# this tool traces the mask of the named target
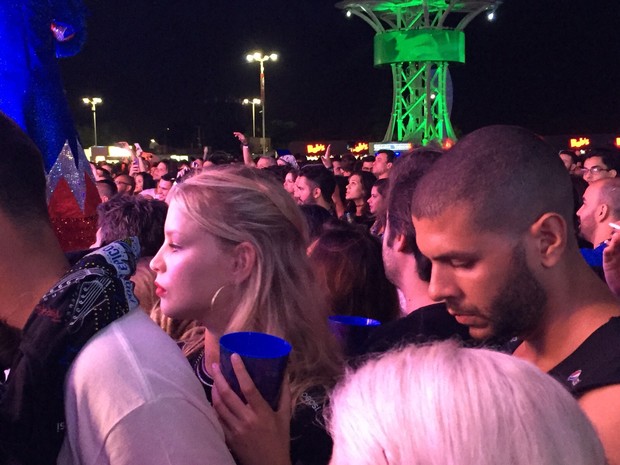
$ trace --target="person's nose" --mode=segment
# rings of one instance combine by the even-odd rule
[[[152,259],[149,264],[150,267],[154,272],[159,273],[163,271],[164,267],[164,262],[162,257],[165,244],[163,244],[156,254]]]
[[[433,264],[428,291],[430,298],[435,301],[441,301],[458,296],[458,289],[453,278],[445,265],[437,265]]]

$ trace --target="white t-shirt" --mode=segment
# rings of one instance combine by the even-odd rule
[[[101,331],[84,347],[73,363],[67,376],[65,387],[66,436],[57,463],[61,465],[142,465],[194,465],[234,465],[233,460],[225,444],[223,432],[215,414],[189,364],[175,343],[141,311],[130,312]]]

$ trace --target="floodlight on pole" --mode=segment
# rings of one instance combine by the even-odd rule
[[[278,57],[278,53],[272,53],[264,56],[261,52],[255,52],[246,56],[247,61],[251,63],[254,62],[258,62],[260,66],[260,99],[262,106],[262,139],[261,143],[264,155],[266,152],[266,144],[265,115],[265,77],[264,62],[269,61],[277,61]]]
[[[256,134],[255,127],[256,129],[255,118],[255,106],[261,104],[261,100],[257,98],[249,99],[245,98],[242,102],[243,105],[251,105],[252,107],[252,130],[253,138],[257,137],[256,136]]]
[[[96,105],[103,103],[102,98],[97,97],[90,98],[86,97],[82,99],[83,103],[87,105],[91,105],[91,108],[93,116],[94,138],[94,145],[97,146],[97,130],[96,109]]]

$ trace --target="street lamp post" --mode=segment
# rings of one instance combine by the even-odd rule
[[[278,55],[276,53],[272,53],[268,55],[264,55],[260,52],[254,52],[256,53],[246,55],[247,62],[258,62],[260,66],[260,99],[262,103],[262,140],[263,156],[266,152],[266,143],[265,120],[265,85],[264,62],[270,60],[275,61],[278,59]]]
[[[242,102],[243,105],[252,105],[252,130],[253,138],[257,137],[256,136],[255,125],[255,106],[261,104],[261,100],[256,98],[253,98],[252,100],[245,98]]]
[[[96,97],[93,98],[83,98],[82,101],[87,105],[91,105],[92,114],[93,114],[94,137],[94,145],[96,146],[98,145],[97,140],[97,130],[96,109],[96,105],[101,104],[103,99]]]

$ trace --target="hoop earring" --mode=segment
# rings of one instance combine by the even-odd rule
[[[210,304],[210,308],[213,309],[215,304],[216,300],[220,293],[227,285],[223,285],[215,292],[211,300]]]

